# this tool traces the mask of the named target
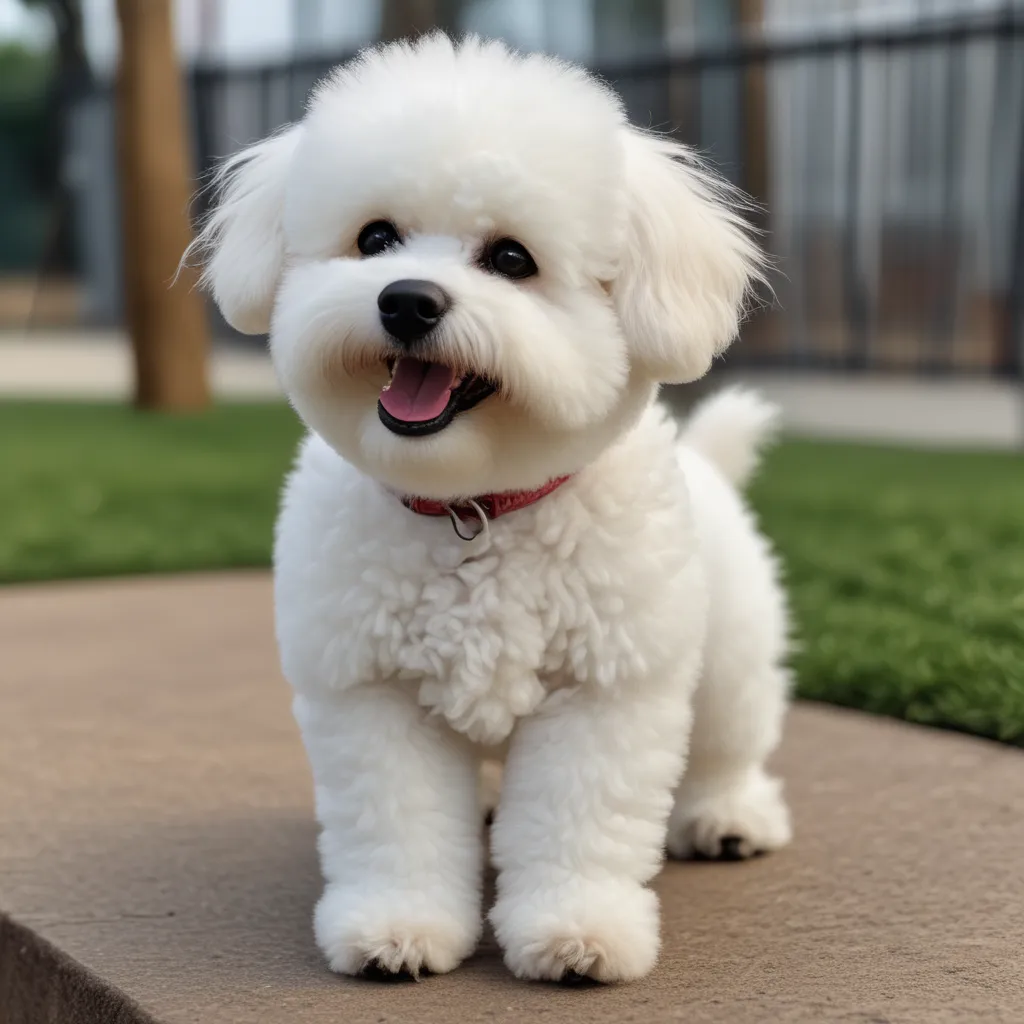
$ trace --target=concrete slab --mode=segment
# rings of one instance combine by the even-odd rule
[[[274,653],[269,582],[263,573],[0,589],[0,1020],[6,1022],[252,1022],[517,1021],[660,1022],[924,1022],[1024,1021],[1024,751],[819,707],[795,708],[778,762],[793,804],[798,837],[791,850],[746,865],[667,865],[656,882],[664,910],[664,953],[653,977],[628,987],[567,989],[517,982],[504,970],[492,939],[456,973],[415,984],[387,985],[341,980],[324,969],[310,936],[310,911],[319,889],[310,781]]]

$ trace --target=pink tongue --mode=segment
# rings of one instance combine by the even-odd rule
[[[411,357],[401,357],[396,363],[391,383],[380,393],[380,403],[393,418],[407,422],[422,422],[434,419],[444,411],[456,382],[453,370],[441,364],[422,361]]]

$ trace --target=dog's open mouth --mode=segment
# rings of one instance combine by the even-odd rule
[[[495,385],[480,376],[471,374],[460,376],[454,369],[443,364],[404,356],[388,362],[392,373],[390,381],[381,392],[378,403],[379,418],[386,428],[397,434],[407,436],[423,436],[435,433],[447,427],[458,414],[471,408],[496,391]]]

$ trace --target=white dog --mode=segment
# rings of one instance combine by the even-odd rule
[[[582,70],[543,56],[514,54],[500,44],[432,37],[368,51],[319,86],[302,122],[238,155],[221,174],[221,198],[198,243],[208,253],[207,280],[227,320],[245,332],[267,332],[282,385],[310,430],[284,497],[275,546],[277,626],[283,666],[313,771],[325,889],[315,913],[315,935],[332,969],[343,973],[449,971],[472,952],[481,934],[485,840],[478,797],[480,757],[508,756],[490,843],[499,877],[491,921],[509,967],[522,978],[628,980],[650,971],[660,949],[657,898],[648,887],[664,852],[736,859],[782,846],[790,837],[787,809],[763,762],[779,740],[786,699],[786,611],[770,552],[735,489],[750,473],[773,411],[748,394],[726,392],[699,411],[682,434],[655,403],[659,382],[692,382],[733,339],[760,257],[723,187],[674,142],[629,127],[616,95]]]

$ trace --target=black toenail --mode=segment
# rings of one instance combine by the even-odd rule
[[[563,974],[559,980],[559,984],[566,987],[580,987],[595,986],[600,985],[594,979],[584,974],[572,970],[568,970]]]
[[[398,972],[393,972],[384,967],[378,960],[372,960],[365,965],[359,973],[359,977],[369,981],[387,983],[404,983],[417,980],[410,971],[403,969]]]
[[[719,854],[719,859],[723,861],[739,861],[745,859],[741,848],[743,843],[743,837],[735,835],[728,835],[722,837],[720,841]]]

